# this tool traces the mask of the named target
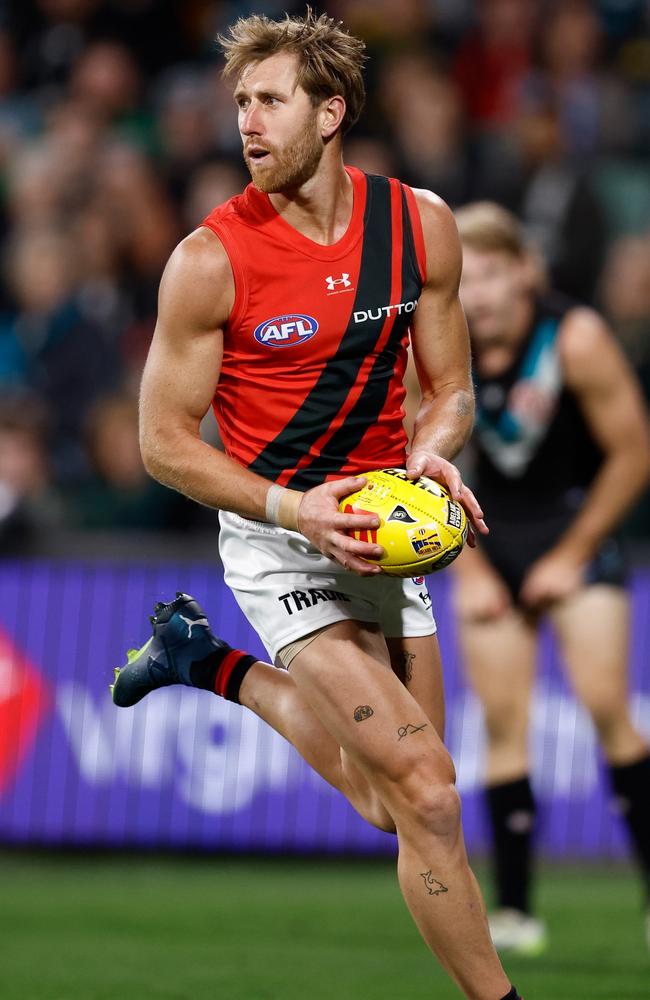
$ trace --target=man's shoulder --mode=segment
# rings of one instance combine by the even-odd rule
[[[560,361],[567,385],[571,388],[577,388],[590,381],[611,364],[611,353],[615,346],[615,337],[605,319],[595,310],[586,306],[576,304],[566,311],[559,325],[557,342]]]
[[[419,215],[426,254],[428,278],[436,283],[440,280],[444,285],[448,278],[452,285],[459,283],[462,257],[459,235],[453,213],[445,201],[433,192],[426,189],[412,188],[412,192]]]
[[[214,231],[202,224],[178,243],[169,260],[180,268],[186,268],[201,272],[211,272],[222,269],[228,261],[228,257],[222,242]]]
[[[423,222],[428,221],[434,224],[450,224],[455,229],[453,213],[447,204],[441,197],[431,190],[413,187],[400,178],[371,173],[348,167],[347,170],[357,170],[371,180],[377,178],[384,181],[395,181],[412,194]]]
[[[215,206],[202,221],[202,225],[215,230],[221,227],[228,227],[231,223],[242,222],[250,224],[254,219],[254,214],[251,202],[250,184],[240,193],[233,196],[226,201]]]
[[[456,228],[453,213],[445,201],[433,191],[427,189],[417,188],[411,188],[415,200],[421,215],[423,223],[428,222],[435,225],[440,225],[451,226],[455,232]]]
[[[572,302],[559,317],[558,345],[562,353],[572,361],[579,363],[584,360],[606,341],[610,341],[613,335],[604,317],[591,307],[578,303]]]
[[[232,298],[233,279],[230,261],[222,242],[217,234],[204,226],[200,226],[181,241],[173,251],[166,266],[161,283],[161,303],[171,298],[180,298],[185,304],[189,301],[214,303],[219,297],[214,290],[219,289],[229,304]]]

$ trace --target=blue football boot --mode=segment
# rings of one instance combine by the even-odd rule
[[[215,665],[208,671],[213,677],[220,662],[231,650],[230,646],[213,635],[204,612],[191,596],[178,592],[175,600],[167,604],[158,603],[150,620],[153,626],[153,634],[140,649],[127,651],[127,664],[115,670],[115,681],[110,687],[114,704],[121,707],[133,706],[154,689],[176,684],[205,688],[206,666]]]

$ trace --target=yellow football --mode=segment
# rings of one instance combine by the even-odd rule
[[[345,513],[373,513],[381,519],[378,529],[357,531],[352,533],[358,540],[375,542],[383,547],[385,553],[377,562],[388,575],[406,577],[430,574],[447,566],[460,554],[466,539],[468,527],[466,513],[462,506],[452,499],[444,486],[424,475],[412,481],[403,469],[385,469],[364,473],[367,483],[362,489],[342,499],[340,503],[340,510]]]

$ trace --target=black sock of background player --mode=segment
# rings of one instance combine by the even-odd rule
[[[503,996],[502,1000],[522,1000],[515,987],[513,986],[509,993],[504,997]]]
[[[530,912],[530,887],[532,872],[532,857],[533,837],[536,814],[536,806],[528,776],[516,780],[487,787],[486,794],[494,845],[494,873],[499,907],[516,909],[526,913]]]
[[[235,703],[239,703],[239,693],[242,681],[252,665],[257,662],[257,658],[240,650],[234,649],[225,643],[221,643],[219,647],[203,659],[192,663],[190,670],[190,676],[192,683],[195,687],[211,691]]]
[[[650,754],[631,764],[620,766],[610,766],[610,773],[618,810],[627,824],[645,880],[648,899],[650,903]]]

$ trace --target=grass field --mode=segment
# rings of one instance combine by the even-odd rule
[[[94,857],[13,854],[0,852],[0,997],[4,1000],[140,1000],[159,998],[182,1000],[452,1000],[460,995],[438,968],[417,935],[399,895],[392,865],[384,862],[337,862],[331,861]],[[645,1000],[650,999],[650,957],[644,946],[637,885],[627,867],[551,867],[544,869],[539,901],[550,926],[552,944],[543,958],[508,961],[507,970],[528,1000]]]

